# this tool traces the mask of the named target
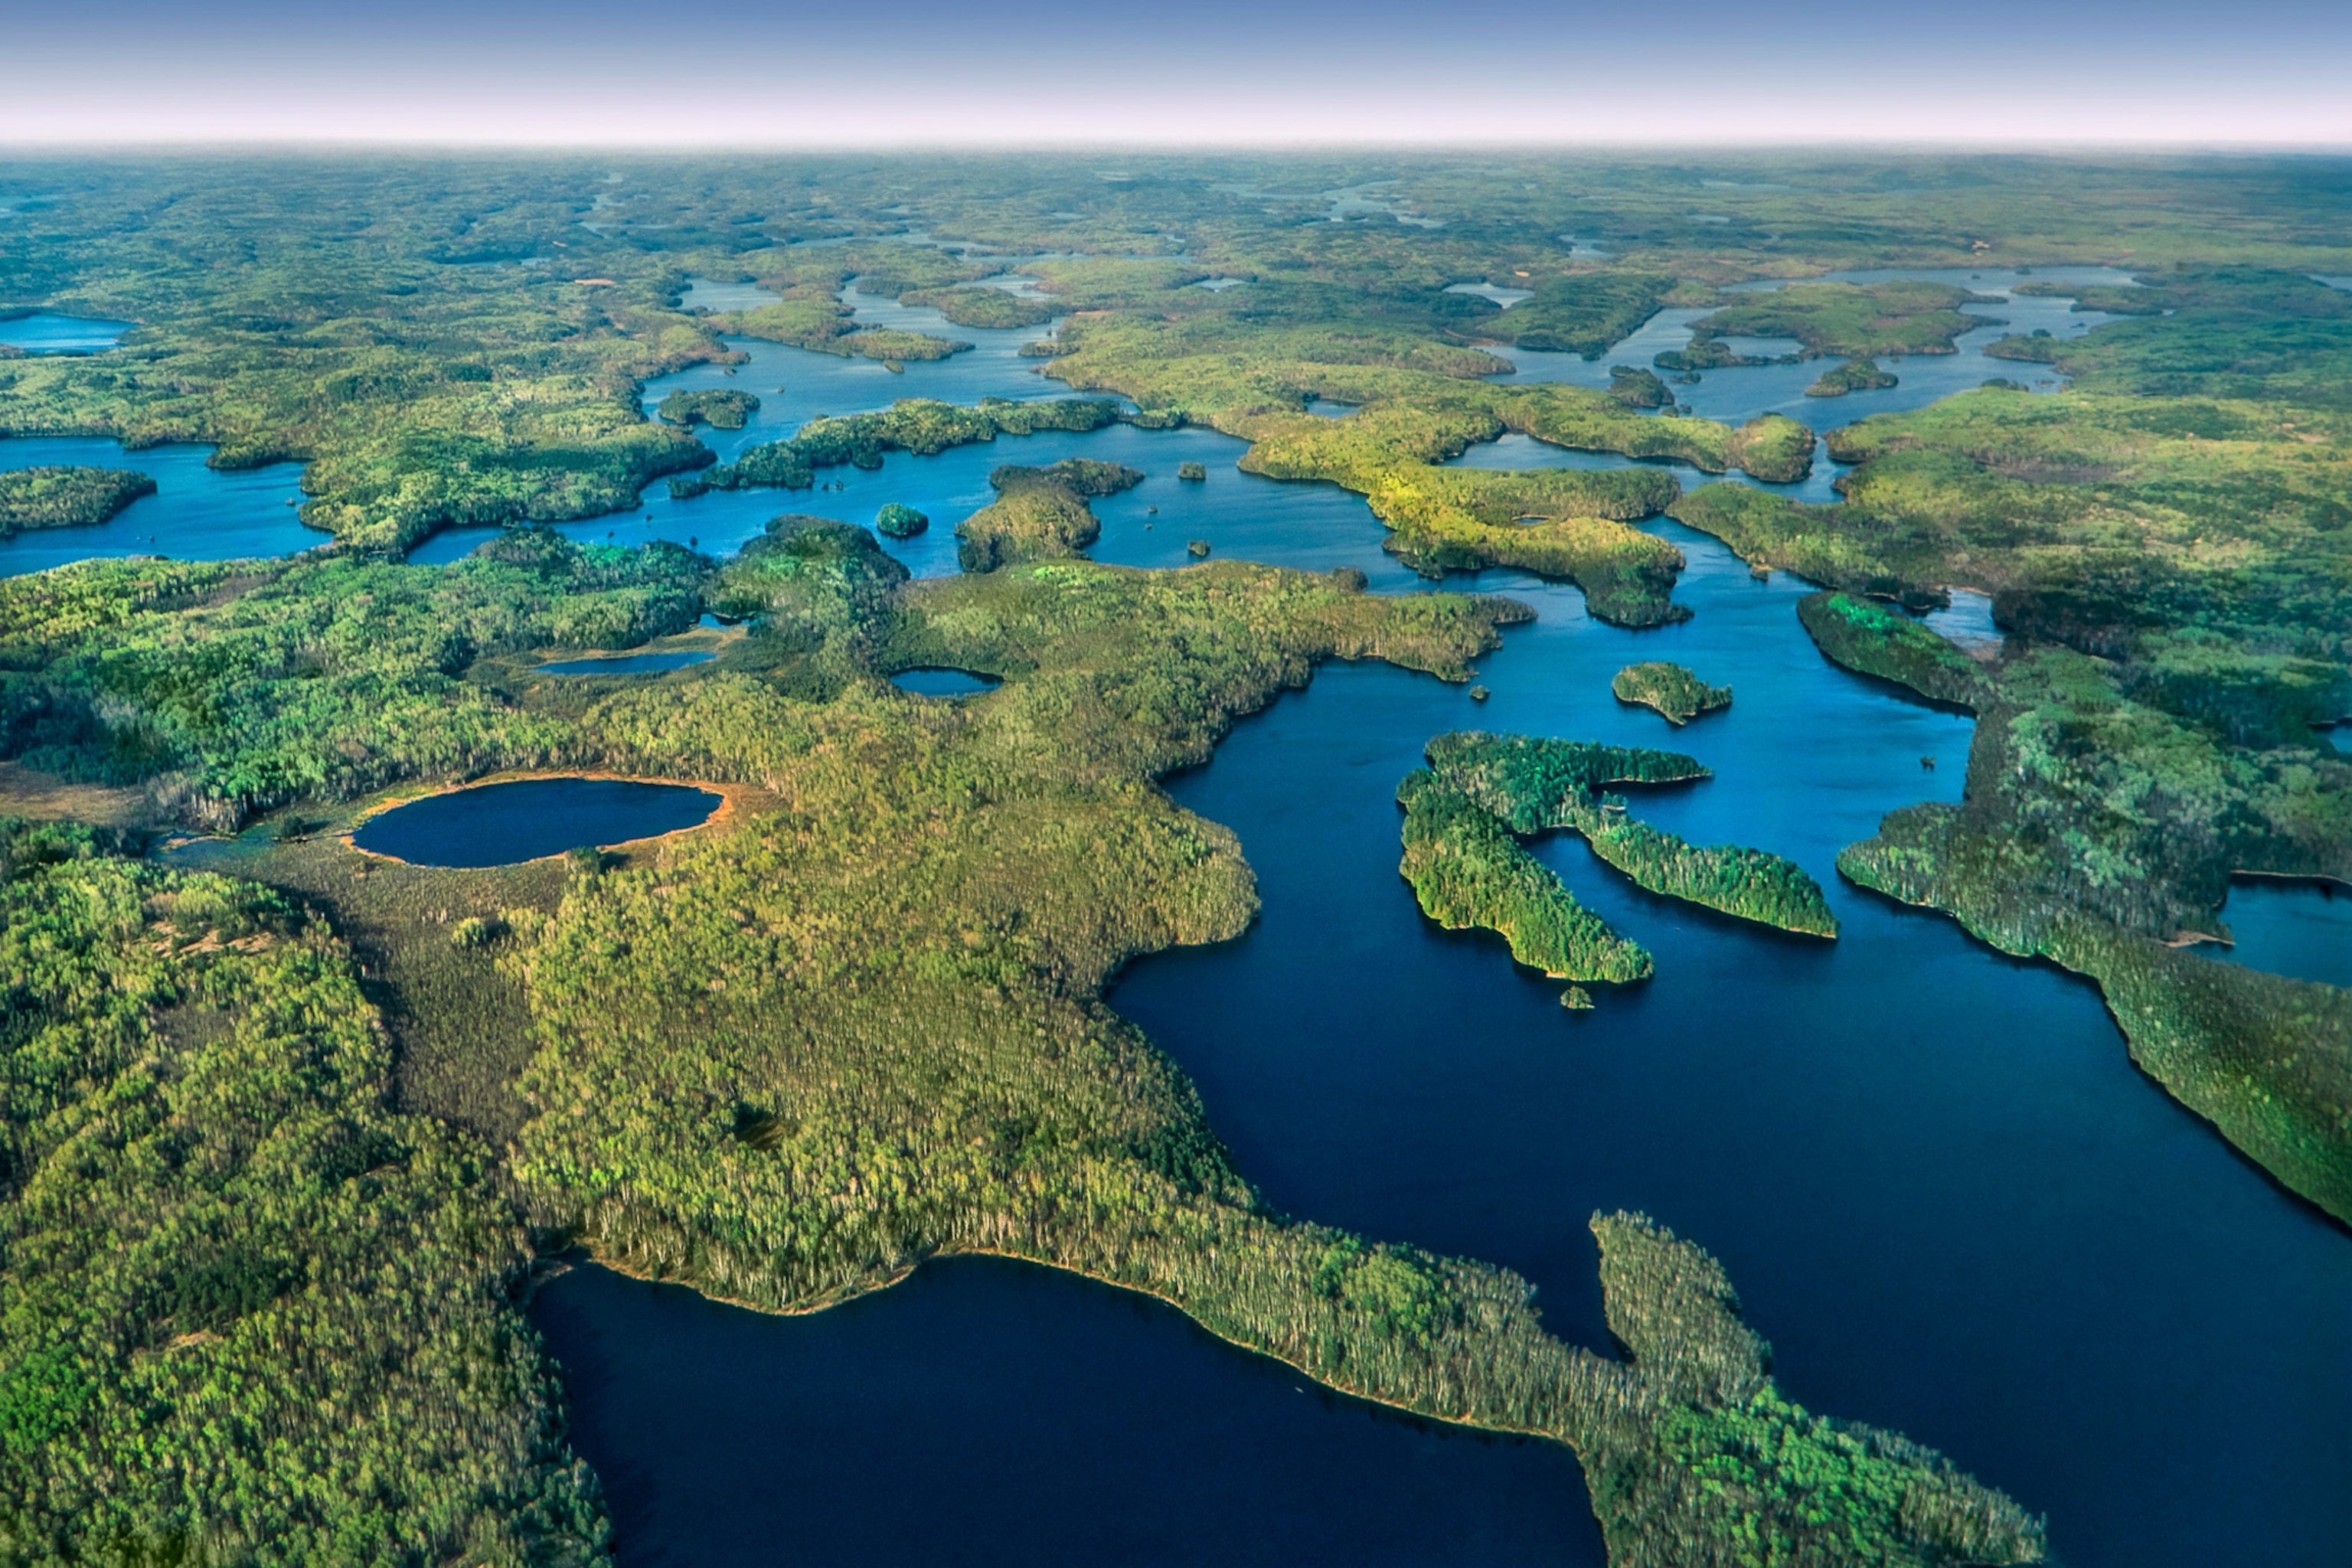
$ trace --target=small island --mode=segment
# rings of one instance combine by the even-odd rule
[[[687,428],[702,422],[719,429],[735,430],[744,428],[751,414],[761,406],[758,396],[739,391],[720,389],[675,391],[665,397],[656,408],[656,416],[666,423]]]
[[[1191,482],[1204,482],[1207,477],[1207,470],[1202,463],[1192,461],[1179,463],[1178,477],[1180,480]]]
[[[1648,661],[1625,667],[1612,679],[1612,690],[1620,702],[1650,706],[1677,728],[1703,713],[1729,706],[1733,695],[1731,688],[1709,686],[1683,666],[1665,661]]]
[[[1880,368],[1872,358],[1859,357],[1826,371],[1805,389],[1805,395],[1812,397],[1829,397],[1843,396],[1853,392],[1890,388],[1898,384],[1898,377]]]
[[[927,515],[914,508],[898,502],[888,502],[877,510],[875,525],[877,531],[889,537],[902,539],[918,536],[928,528],[929,520]]]
[[[1673,407],[1676,402],[1673,392],[1654,372],[1643,367],[1612,365],[1610,370],[1612,380],[1608,391],[1611,396],[1628,406],[1639,409],[1661,409]]]
[[[11,538],[21,530],[95,525],[109,521],[139,498],[154,493],[158,486],[152,477],[136,471],[90,467],[40,466],[0,473],[0,539]]]

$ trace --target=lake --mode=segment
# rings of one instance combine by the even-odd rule
[[[38,312],[0,321],[0,345],[16,348],[32,354],[89,354],[112,348],[135,323],[108,319],[83,318],[49,312]]]
[[[2234,946],[2199,942],[2191,951],[2272,973],[2342,987],[2352,987],[2352,889],[2326,882],[2242,876],[2233,880],[2220,915],[2234,937]]]
[[[1597,1350],[1608,1346],[1586,1217],[1595,1207],[1639,1206],[1722,1256],[1791,1396],[1816,1409],[1904,1430],[2051,1517],[2054,1547],[2077,1568],[2202,1568],[2259,1542],[2263,1563],[2333,1568],[2351,1534],[2352,1359],[2341,1321],[2352,1266],[2343,1230],[2280,1190],[2134,1068],[2093,987],[1974,943],[1952,922],[1842,885],[1833,858],[1897,805],[1959,795],[1971,724],[1831,667],[1795,623],[1800,582],[1759,583],[1719,543],[1661,522],[1692,563],[1680,592],[1695,620],[1635,635],[1591,620],[1573,589],[1491,572],[1475,584],[1527,598],[1541,616],[1478,664],[1493,699],[1377,665],[1335,666],[1236,729],[1212,763],[1170,782],[1180,803],[1235,828],[1258,876],[1264,917],[1240,940],[1137,961],[1109,997],[1191,1072],[1239,1165],[1280,1209],[1505,1264],[1537,1282],[1553,1331]],[[1160,1446],[1197,1430],[1166,1389],[1214,1406],[1217,1427],[1274,1435],[1300,1491],[1273,1512],[1277,1539],[1340,1540],[1360,1513],[1389,1517],[1423,1561],[1598,1563],[1591,1524],[1547,1510],[1517,1450],[1484,1455],[1433,1500],[1395,1479],[1452,1464],[1454,1436],[1417,1427],[1389,1459],[1358,1455],[1349,1409],[1294,1426],[1252,1390],[1261,1362],[1229,1351],[1219,1372],[1185,1372],[1196,1331],[1110,1289],[978,1261],[924,1298],[930,1275],[845,1312],[768,1320],[646,1288],[625,1307],[596,1285],[537,1309],[556,1346],[606,1346],[575,1378],[582,1450],[609,1476],[625,1562],[729,1562],[724,1512],[792,1518],[792,1534],[835,1542],[959,1489],[964,1464],[1038,1529],[1041,1561],[1111,1556],[1140,1490],[1184,1496],[1174,1558],[1215,1556],[1272,1505],[1226,1480],[1226,1442]],[[1564,837],[1538,848],[1598,912],[1657,954],[1658,976],[1572,1016],[1493,939],[1433,928],[1399,877],[1395,786],[1433,733],[1472,725],[1690,750],[1719,773],[1703,784],[1633,792],[1637,816],[1699,842],[1741,841],[1793,857],[1821,879],[1845,929],[1835,944],[1796,939],[1642,894]],[[1608,677],[1634,658],[1669,658],[1736,691],[1732,708],[1685,731],[1612,699]],[[1048,1374],[1140,1321],[1111,1385]],[[944,1560],[995,1562],[990,1524],[958,1525]],[[1493,1527],[1446,1550],[1412,1533],[1462,1513]]]
[[[515,864],[589,846],[610,847],[697,826],[724,804],[719,794],[688,785],[585,777],[554,777],[483,784],[422,797],[370,817],[352,837],[355,847],[423,866],[476,868]]]
[[[107,437],[0,437],[0,470],[53,465],[101,467],[142,471],[157,480],[157,492],[134,501],[106,523],[85,527],[27,530],[0,542],[0,575],[16,575],[92,558],[152,554],[187,560],[215,560],[286,555],[329,542],[330,536],[298,521],[299,467],[290,462],[228,472],[205,467],[211,447],[181,443],[131,450]]]

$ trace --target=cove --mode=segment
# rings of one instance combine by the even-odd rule
[[[538,1291],[530,1314],[561,1365],[573,1407],[569,1437],[601,1477],[623,1563],[725,1568],[837,1563],[873,1557],[881,1521],[912,1558],[958,1568],[1067,1563],[1280,1565],[1339,1562],[1411,1568],[1431,1563],[1600,1566],[1604,1558],[1575,1463],[1556,1446],[1445,1429],[1327,1393],[1277,1363],[1225,1346],[1159,1301],[1038,1268],[988,1258],[933,1261],[900,1286],[806,1318],[776,1319],[592,1267],[572,1270]]]
[[[2203,955],[2293,977],[2343,987],[2352,987],[2352,890],[2332,883],[2258,877],[2242,877],[2233,880],[2220,915],[2234,938],[2234,946],[2199,942],[2192,950]]]
[[[299,521],[299,469],[291,463],[250,469],[219,470],[205,466],[212,448],[179,443],[129,451],[112,438],[89,437],[0,437],[0,469],[57,465],[115,468],[144,472],[157,480],[157,493],[138,500],[102,525],[27,530],[0,542],[0,575],[17,575],[93,558],[153,554],[186,560],[218,560],[283,556],[329,542],[329,536]]]
[[[688,828],[709,819],[724,802],[712,791],[686,785],[583,777],[520,780],[470,787],[423,797],[373,816],[352,836],[356,847],[420,865],[452,868],[481,868],[519,863],[582,847],[616,845]]]

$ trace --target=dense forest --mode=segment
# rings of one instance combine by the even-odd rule
[[[1367,1400],[1574,1450],[1615,1567],[2017,1563],[2047,1560],[2042,1522],[1920,1446],[1789,1400],[1715,1258],[1637,1213],[1593,1215],[1611,1346],[1566,1343],[1508,1270],[1277,1211],[1218,1138],[1186,1074],[1102,997],[1131,956],[1242,932],[1258,899],[1234,836],[1175,805],[1160,783],[1326,661],[1374,658],[1463,686],[1527,607],[1442,579],[1495,566],[1566,582],[1613,628],[1683,621],[1668,517],[1818,587],[1793,613],[1828,660],[1978,719],[1964,797],[1897,813],[1838,862],[1862,893],[1942,910],[1984,943],[2088,975],[2145,1070],[2296,1194],[2352,1219],[2352,1002],[2344,991],[2189,955],[2237,871],[2352,880],[2352,768],[2316,731],[2352,710],[2352,296],[2339,217],[2292,168],[2139,161],[1729,159],[1708,173],[1649,159],[1393,159],[1379,176],[1431,225],[1335,220],[1312,200],[1365,170],[1239,156],[1144,159],[1115,180],[1086,160],[587,159],[49,161],[0,167],[0,305],[134,321],[118,349],[0,360],[0,434],[210,443],[218,470],[296,459],[319,551],[270,561],[99,560],[0,581],[0,1556],[20,1562],[597,1563],[608,1552],[599,1488],[565,1442],[560,1393],[517,1304],[536,1263],[571,1250],[772,1310],[826,1307],[952,1252],[1012,1256],[1164,1299],[1216,1335]],[[621,512],[666,479],[675,493],[813,489],[825,469],[1115,424],[1237,437],[1246,473],[1356,494],[1425,594],[1227,559],[1145,573],[1085,555],[1135,469],[1093,461],[996,465],[989,504],[953,517],[961,572],[916,580],[867,528],[785,509],[739,552],[576,543],[543,525]],[[1695,846],[1638,819],[1643,792],[1711,776],[1680,752],[1458,731],[1400,789],[1402,876],[1431,919],[1498,932],[1520,962],[1583,984],[1690,984],[1587,910],[1525,841],[1565,830],[1639,888],[1788,931],[1837,935],[1822,888],[1765,849]],[[1838,500],[1811,506],[1771,489],[1812,472],[1814,433],[1776,414],[1736,426],[1676,412],[1672,384],[1747,360],[1725,339],[1790,337],[1833,391],[1885,385],[1872,356],[1948,353],[1978,297],[1947,284],[1822,282],[1837,268],[1969,266],[1994,246],[2012,262],[2127,264],[2139,284],[2079,297],[2122,318],[2074,339],[2011,334],[1993,352],[2070,379],[2046,396],[2000,384],[1830,432]],[[398,794],[558,768],[723,786],[724,819],[648,849],[464,872],[377,860],[340,835]],[[719,462],[697,432],[745,427],[761,401],[732,391],[648,398],[654,376],[741,362],[740,338],[945,372],[977,358],[960,339],[860,321],[861,295],[1024,340],[1050,397],[853,407]],[[0,476],[0,531],[100,521],[143,493],[137,471],[38,465]],[[1519,350],[1591,361],[1664,309],[1693,311],[1690,342],[1591,386],[1504,379]],[[641,680],[535,674],[555,651],[683,647],[709,660]],[[1447,467],[1501,436],[1696,469]],[[1917,619],[1964,587],[1989,595],[2005,645],[1971,658]],[[1618,693],[1689,718],[1729,693],[1651,660]],[[1000,679],[985,698],[926,702],[887,678],[942,667]],[[692,279],[763,286],[775,300],[722,313],[685,308]],[[441,530],[506,525],[451,565],[403,559]],[[896,542],[934,521],[894,501],[873,519]],[[1454,285],[1523,290],[1509,311]]]

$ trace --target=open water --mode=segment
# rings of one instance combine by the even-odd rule
[[[615,846],[697,826],[718,810],[723,798],[714,792],[685,785],[584,777],[554,777],[490,784],[425,796],[372,817],[352,836],[355,847],[423,866],[474,868],[515,864],[582,847]]]
[[[329,535],[304,526],[298,518],[299,468],[289,463],[226,472],[205,467],[210,447],[179,443],[131,450],[107,437],[0,437],[0,470],[45,466],[87,466],[136,470],[155,479],[158,491],[134,501],[105,524],[85,527],[26,530],[0,542],[0,576],[19,574],[93,558],[154,554],[186,560],[220,560],[289,554],[328,542]]]

